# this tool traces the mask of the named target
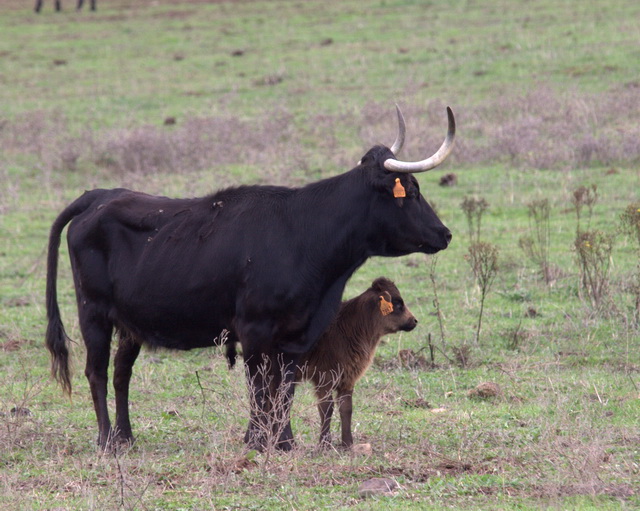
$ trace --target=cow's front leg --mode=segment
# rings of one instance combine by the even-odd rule
[[[259,451],[263,451],[267,444],[267,434],[269,421],[268,416],[269,409],[268,404],[268,399],[269,395],[268,388],[269,384],[267,372],[268,361],[259,354],[245,356],[245,368],[250,404],[250,418],[244,440],[248,447]]]
[[[271,365],[273,372],[273,376],[270,397],[271,404],[272,434],[278,438],[276,448],[285,451],[291,450],[295,444],[292,430],[290,422],[290,413],[295,390],[295,378],[299,356],[281,353],[272,360]]]

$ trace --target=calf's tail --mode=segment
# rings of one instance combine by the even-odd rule
[[[67,207],[56,219],[51,228],[48,247],[47,264],[46,295],[46,306],[48,322],[45,339],[45,343],[51,355],[51,368],[52,374],[62,387],[65,393],[71,395],[71,375],[69,367],[69,351],[67,345],[70,340],[66,333],[62,322],[57,299],[57,275],[59,248],[62,232],[67,224],[75,217],[88,209],[96,200],[98,192],[104,192],[101,190],[95,190],[91,192],[87,192]]]

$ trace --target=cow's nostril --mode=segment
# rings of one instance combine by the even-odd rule
[[[451,241],[452,237],[452,234],[448,229],[445,235],[445,237],[448,245]]]

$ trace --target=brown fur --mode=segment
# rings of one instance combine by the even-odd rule
[[[375,280],[370,288],[360,295],[342,303],[336,319],[320,339],[316,346],[304,359],[301,371],[298,375],[300,379],[312,381],[315,388],[321,421],[320,443],[326,445],[331,443],[330,424],[334,404],[332,392],[336,393],[341,419],[342,445],[349,448],[353,443],[351,430],[352,396],[354,386],[372,363],[376,349],[382,337],[400,331],[410,331],[416,326],[417,320],[405,305],[396,286],[388,279],[382,277]],[[383,316],[380,306],[382,298],[393,303],[393,312]]]

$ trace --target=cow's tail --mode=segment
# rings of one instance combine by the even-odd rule
[[[67,345],[70,340],[66,333],[62,322],[57,299],[57,279],[58,257],[62,231],[72,219],[86,210],[95,202],[98,190],[84,194],[65,209],[56,219],[51,228],[48,247],[46,293],[46,304],[48,323],[45,340],[46,345],[51,355],[51,368],[52,374],[62,387],[65,393],[71,395],[71,375],[69,365],[69,351]]]

